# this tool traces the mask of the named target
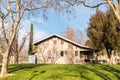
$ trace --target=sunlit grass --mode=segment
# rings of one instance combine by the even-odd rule
[[[120,80],[120,65],[107,65],[93,64],[95,65],[89,64],[84,65],[76,64],[54,64],[50,65],[44,64],[11,64],[13,65],[9,65],[9,72],[12,73],[16,74],[16,75],[2,79],[0,79],[1,80]]]

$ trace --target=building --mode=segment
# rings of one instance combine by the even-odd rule
[[[39,41],[34,43],[36,50],[34,51],[36,51],[35,55],[37,59],[37,63],[50,63],[65,64],[82,64],[92,62],[90,61],[95,60],[95,49],[90,48],[86,46],[79,45],[79,44],[73,41],[59,35],[55,34],[49,36],[45,38],[43,38],[43,39]]]

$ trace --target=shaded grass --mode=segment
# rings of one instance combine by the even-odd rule
[[[11,64],[13,65],[9,65],[9,70],[8,68],[9,73],[13,73],[17,75],[1,79],[0,80],[120,80],[120,65],[108,65],[92,64],[94,65],[90,64],[83,65],[77,64],[54,64],[50,65],[49,63],[49,65],[45,64]]]

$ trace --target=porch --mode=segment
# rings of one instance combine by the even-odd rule
[[[91,51],[80,51],[80,58],[79,63],[81,64],[85,64],[96,63],[96,59],[95,52]]]

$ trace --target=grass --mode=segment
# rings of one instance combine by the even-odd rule
[[[46,64],[11,64],[13,65],[9,65],[9,70],[8,68],[9,73],[13,73],[16,74],[16,75],[9,77],[1,79],[0,80],[120,80],[120,65],[108,65],[92,64],[94,65],[90,64],[83,65],[77,64],[60,64],[62,65],[58,64],[54,64],[50,65]]]

